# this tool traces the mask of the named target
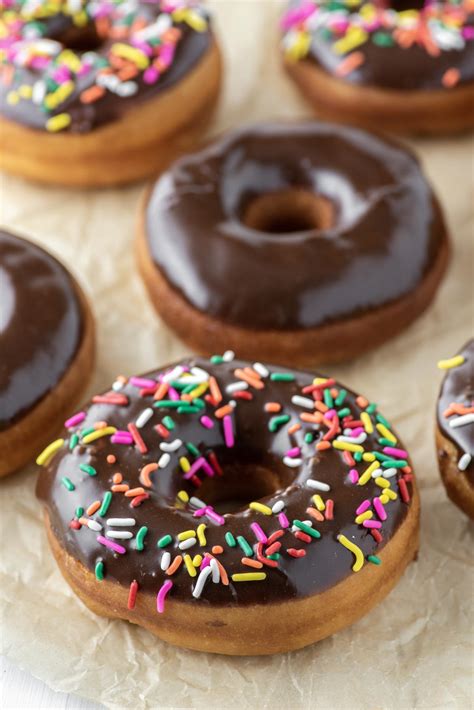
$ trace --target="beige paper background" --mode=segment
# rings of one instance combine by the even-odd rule
[[[355,363],[331,368],[332,373],[379,403],[400,432],[413,457],[422,492],[422,530],[420,555],[394,592],[373,613],[353,627],[317,645],[295,653],[266,658],[228,658],[193,653],[168,646],[136,627],[95,617],[73,596],[54,564],[42,529],[40,511],[34,496],[35,470],[31,469],[1,482],[0,606],[3,650],[9,658],[58,690],[80,694],[115,708],[338,708],[469,708],[474,706],[473,661],[473,527],[446,498],[437,471],[433,441],[433,413],[440,378],[435,361],[453,354],[473,332],[473,141],[468,137],[449,139],[413,142],[445,206],[454,244],[454,257],[447,277],[431,309],[402,336]],[[185,354],[186,350],[159,320],[151,309],[135,267],[131,246],[136,211],[143,184],[126,189],[89,192],[44,188],[4,175],[1,185],[1,222],[47,247],[62,258],[90,294],[98,320],[98,362],[90,392],[106,388],[116,373],[136,374]],[[279,68],[275,29],[282,3],[262,0],[218,0],[209,4],[215,8],[227,62],[226,85],[214,132],[255,119],[308,116],[309,112]]]

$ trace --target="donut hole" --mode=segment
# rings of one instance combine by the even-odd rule
[[[59,36],[55,37],[65,48],[78,52],[83,53],[91,51],[95,51],[101,48],[104,42],[103,38],[99,36],[94,23],[90,23],[83,27],[79,28],[74,26],[62,32]]]
[[[204,479],[196,494],[201,499],[213,507],[219,514],[234,513],[247,509],[250,503],[273,495],[286,486],[279,473],[263,465],[258,465],[245,462],[223,464],[223,476],[208,477]]]
[[[327,198],[304,189],[294,188],[286,190],[276,191],[258,195],[252,199],[245,209],[242,220],[246,226],[257,231],[275,234],[288,234],[302,232],[310,230],[326,230],[334,226],[335,216],[334,204]]]
[[[403,12],[409,10],[421,10],[429,3],[425,0],[387,0],[381,3],[386,7],[392,9],[398,12]]]

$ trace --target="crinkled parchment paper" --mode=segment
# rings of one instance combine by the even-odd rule
[[[447,499],[437,471],[433,438],[434,409],[440,378],[436,365],[438,358],[451,356],[473,332],[473,143],[469,137],[414,142],[444,205],[454,241],[454,256],[448,276],[430,310],[402,336],[354,363],[331,368],[333,374],[378,403],[400,432],[414,460],[422,494],[422,531],[420,557],[409,569],[400,584],[376,610],[353,627],[317,645],[295,653],[266,658],[226,658],[179,650],[126,623],[98,618],[88,611],[65,584],[49,552],[34,494],[35,472],[33,468],[1,482],[1,581],[2,647],[8,657],[58,690],[76,693],[115,708],[348,708],[472,708],[474,703],[473,670],[473,527]],[[90,393],[105,388],[117,373],[136,374],[186,354],[186,349],[154,315],[136,270],[132,250],[134,220],[143,185],[125,189],[89,192],[44,188],[5,176],[1,184],[2,223],[24,234],[58,254],[81,281],[92,300],[97,317],[99,341],[98,363]],[[226,87],[213,133],[252,119],[309,116],[308,110],[280,69],[276,49],[276,23],[282,4],[260,0],[213,1],[227,59]]]

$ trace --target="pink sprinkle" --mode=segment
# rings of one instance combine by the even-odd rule
[[[169,387],[168,391],[168,395],[171,400],[176,401],[180,400],[180,396],[176,389]]]
[[[160,74],[156,68],[152,66],[149,66],[145,71],[143,75],[143,79],[145,83],[149,85],[153,84],[157,82],[160,76]]]
[[[317,9],[313,3],[308,1],[301,6],[290,10],[285,14],[281,21],[281,26],[283,30],[287,30],[303,22],[314,13]]]
[[[152,389],[156,387],[156,383],[154,380],[145,378],[135,377],[130,377],[129,381],[132,386],[139,388]]]
[[[202,465],[202,467],[205,472],[209,477],[213,477],[215,474],[214,470],[205,458]]]
[[[357,483],[359,479],[359,475],[356,469],[351,469],[349,473],[349,477],[351,481],[353,484],[357,484]]]
[[[332,409],[330,409],[325,413],[324,417],[329,420],[333,419],[337,414],[336,410]]]
[[[395,448],[387,446],[388,447],[384,447],[383,451],[387,454],[395,457],[398,458],[406,459],[408,457],[408,453],[406,451],[399,448]]]
[[[286,513],[281,512],[278,517],[279,523],[282,528],[287,528],[289,527],[289,523],[288,519],[285,514]]]
[[[363,522],[363,526],[370,529],[378,529],[382,527],[382,523],[378,521],[370,520],[366,520],[364,521]]]
[[[223,419],[223,423],[225,443],[228,448],[232,448],[235,442],[234,437],[232,417],[230,415],[226,415]]]
[[[68,419],[66,420],[64,424],[65,428],[72,428],[76,426],[84,421],[86,417],[86,413],[83,411],[74,415]]]
[[[250,526],[254,533],[257,539],[258,540],[263,543],[266,543],[268,539],[266,535],[261,527],[258,523],[254,522]]]
[[[173,586],[173,582],[170,580],[166,580],[163,584],[159,591],[157,595],[157,609],[158,613],[164,613],[164,605],[165,599],[170,590]]]
[[[299,456],[300,452],[301,454],[301,449],[298,447],[294,447],[292,448],[286,452],[285,456],[287,456],[293,458]]]
[[[387,518],[387,514],[385,510],[384,506],[378,497],[373,498],[373,505],[376,512],[381,521],[385,521]]]
[[[116,432],[111,438],[111,443],[115,444],[130,445],[134,443],[133,437],[127,432]]]
[[[213,428],[214,424],[212,420],[206,415],[205,415],[201,417],[200,421],[203,426],[208,429],[209,429]]]
[[[225,518],[214,511],[214,509],[210,506],[209,505],[206,509],[206,515],[220,525],[224,525],[225,523]]]
[[[120,554],[126,554],[126,548],[100,535],[97,537],[97,541],[101,544]]]
[[[360,434],[365,433],[365,431],[363,427],[357,427],[352,429],[350,436],[354,438],[357,438]]]
[[[202,561],[200,567],[200,571],[201,571],[208,566],[209,566],[211,559],[210,557],[206,556],[205,556]]]
[[[193,516],[196,517],[201,517],[205,515],[206,515],[208,508],[206,507],[202,508],[201,508],[194,511]]]
[[[192,478],[199,469],[204,465],[205,461],[204,457],[201,456],[194,462],[189,470],[189,471],[184,474],[184,479],[188,480],[188,479]]]
[[[369,499],[365,499],[359,506],[356,510],[356,514],[359,515],[363,513],[370,508],[371,503]]]

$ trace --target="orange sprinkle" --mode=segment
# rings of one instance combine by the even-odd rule
[[[207,554],[206,552],[205,557],[209,557],[215,559],[219,568],[220,574],[220,579],[224,586],[228,586],[229,584],[228,576],[226,571],[224,567],[219,561],[219,560],[208,553]]]
[[[219,554],[223,553],[223,547],[219,545],[216,545],[212,547],[212,553],[215,554]]]
[[[316,444],[316,448],[318,451],[322,451],[331,448],[331,443],[328,441],[321,441]]]
[[[263,567],[263,563],[257,560],[255,560],[245,557],[241,558],[241,560],[242,564],[252,568],[259,569]]]
[[[300,419],[305,422],[309,423],[313,423],[317,424],[321,423],[322,419],[322,415],[318,412],[314,413],[316,414],[304,413],[300,414]]]
[[[94,423],[94,427],[92,427],[96,430],[98,430],[106,428],[108,426],[107,422],[103,421],[98,421]]]
[[[129,490],[129,485],[127,484],[122,484],[118,485],[113,485],[111,489],[114,492],[125,492]]]
[[[318,522],[322,522],[324,521],[324,517],[321,512],[314,508],[307,508],[306,511],[311,517],[315,518]]]
[[[301,429],[301,425],[298,423],[296,423],[294,424],[288,428],[288,433],[289,435],[293,434],[297,431]]]
[[[153,462],[144,466],[139,475],[139,479],[142,484],[150,489],[152,486],[152,482],[150,476],[150,474],[158,468],[158,464]]]
[[[314,405],[317,410],[322,413],[326,413],[328,410],[329,409],[325,403],[320,401],[315,401],[315,405]]]
[[[138,488],[131,489],[126,491],[125,494],[126,497],[134,497],[138,495],[141,495],[145,493],[145,489],[141,487],[136,487]]]
[[[220,408],[215,412],[215,416],[220,419],[229,414],[232,414],[233,410],[233,408],[229,405],[225,405],[225,406]]]
[[[332,397],[335,399],[338,396],[339,392],[337,388],[331,388],[330,392]]]
[[[445,88],[452,88],[458,84],[460,80],[460,73],[458,69],[453,67],[447,70],[444,74],[442,78],[442,83]]]
[[[365,59],[364,55],[361,51],[357,51],[350,54],[336,67],[335,74],[340,77],[345,77],[364,63]]]
[[[118,484],[122,483],[123,479],[123,477],[121,473],[120,472],[116,472],[113,476],[113,480],[112,478],[114,484]]]
[[[264,408],[266,412],[275,413],[280,412],[282,408],[280,404],[276,402],[268,402],[270,403],[266,403]]]
[[[166,571],[166,575],[171,575],[175,573],[179,568],[181,564],[183,559],[181,555],[177,555],[174,559],[173,561]]]
[[[238,368],[233,372],[237,378],[242,380],[246,382],[251,386],[258,390],[264,389],[264,384],[258,379],[254,376],[249,375],[247,372],[239,368]]]
[[[138,74],[138,69],[134,65],[130,65],[125,67],[118,72],[118,76],[121,81],[126,81],[135,78]]]
[[[363,409],[364,409],[369,405],[369,401],[364,397],[361,395],[360,395],[356,398],[356,402],[359,407]]]
[[[252,368],[248,367],[245,367],[244,370],[250,377],[253,377],[259,380],[263,379],[262,378],[261,375]]]
[[[98,501],[93,502],[86,510],[86,512],[88,516],[92,516],[101,506],[101,501],[96,500]]]
[[[87,518],[81,517],[78,520],[78,522],[82,525],[87,526],[88,521]]]
[[[110,453],[107,457],[107,461],[109,464],[113,464],[116,462],[116,458],[115,455],[111,454]]]
[[[97,85],[95,85],[83,91],[80,95],[80,99],[81,103],[86,104],[90,104],[96,101],[102,97],[105,93],[105,88]]]
[[[159,387],[157,389],[154,395],[154,400],[162,400],[167,393],[168,391],[168,384],[166,383],[161,383]]]
[[[211,396],[217,406],[222,400],[222,395],[219,386],[215,377],[210,377],[209,383]]]

